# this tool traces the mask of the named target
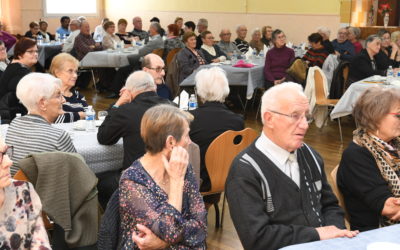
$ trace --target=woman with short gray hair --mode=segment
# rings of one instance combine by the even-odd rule
[[[252,33],[252,38],[249,44],[251,48],[257,51],[257,53],[261,53],[259,52],[262,51],[264,47],[264,43],[261,40],[262,36],[261,31],[259,28],[255,28]]]
[[[190,111],[193,115],[194,119],[190,127],[190,137],[193,142],[199,145],[200,149],[200,159],[201,161],[200,174],[202,181],[200,191],[205,192],[210,190],[211,186],[210,179],[205,164],[205,155],[209,146],[214,139],[227,130],[233,130],[238,131],[244,129],[244,120],[242,116],[233,112],[226,107],[224,103],[229,93],[229,84],[225,73],[220,67],[213,67],[211,68],[203,69],[198,72],[195,77],[196,88],[198,96],[201,102],[198,109]],[[217,203],[220,198],[220,194],[216,194],[203,197],[207,209],[213,204]]]
[[[376,35],[370,35],[366,40],[366,49],[364,49],[356,56],[354,58],[350,65],[349,80],[350,82],[354,82],[359,81],[368,77],[375,75],[380,75],[384,76],[386,73],[386,67],[380,63],[377,59],[377,54],[379,53],[381,46],[381,38]]]
[[[348,40],[354,45],[355,53],[358,54],[360,53],[363,48],[362,44],[359,41],[360,36],[361,34],[361,30],[357,27],[349,27],[347,28],[348,32]]]
[[[322,44],[327,51],[331,54],[335,53],[333,46],[330,40],[330,36],[331,32],[327,27],[320,27],[317,29],[317,33],[318,33],[323,37],[323,41]]]
[[[11,171],[13,175],[19,170],[18,163],[21,159],[32,153],[53,151],[76,152],[75,148],[68,133],[61,129],[56,128],[50,125],[63,113],[62,105],[65,100],[60,91],[61,80],[58,79],[48,74],[38,73],[31,73],[22,78],[17,86],[16,95],[28,111],[27,115],[15,118],[11,123],[8,129],[6,137],[6,143],[10,146],[14,146],[14,153],[12,158],[13,164]]]

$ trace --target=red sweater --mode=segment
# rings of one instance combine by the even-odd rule
[[[272,82],[275,80],[281,79],[286,76],[286,71],[289,67],[295,58],[294,50],[285,46],[281,48],[274,47],[270,50],[269,50],[266,56],[264,70],[264,76],[266,81]]]

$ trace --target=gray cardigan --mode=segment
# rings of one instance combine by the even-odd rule
[[[187,77],[196,69],[200,66],[199,62],[196,56],[186,47],[187,48],[182,49],[177,55],[177,60],[179,68],[179,83],[180,83]],[[197,51],[201,57],[205,58],[203,54],[200,50],[197,50]]]

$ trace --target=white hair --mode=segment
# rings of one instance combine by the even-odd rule
[[[197,93],[200,98],[201,102],[211,101],[224,102],[230,91],[228,82],[225,71],[218,67],[213,67],[211,68],[207,68],[203,69],[196,73],[195,80],[196,87]]]
[[[261,34],[261,32],[260,28],[256,28],[252,31],[251,35],[252,33],[252,36],[256,35],[254,34],[258,32]]]
[[[241,27],[245,27],[245,28],[247,27],[243,24],[241,24],[236,27],[236,32],[238,32],[239,31]]]
[[[331,32],[329,28],[325,27],[319,27],[317,30],[318,33],[322,33],[326,35],[328,37],[330,36]]]
[[[261,112],[262,123],[264,124],[264,114],[270,109],[277,111],[280,109],[280,99],[285,97],[284,94],[289,92],[293,92],[297,93],[302,96],[306,97],[300,84],[292,82],[284,82],[284,83],[277,85],[274,86],[270,88],[264,93],[262,97]]]
[[[144,71],[136,71],[131,74],[127,79],[125,84],[125,88],[129,91],[133,92],[136,91],[142,92],[147,91],[156,91],[156,85],[155,85],[153,77],[148,73]]]
[[[16,92],[16,96],[27,109],[29,111],[33,111],[38,109],[38,105],[40,100],[44,98],[45,99],[49,99],[55,94],[56,90],[60,88],[61,84],[61,80],[49,74],[43,73],[30,73],[22,78],[19,82],[17,86]]]
[[[198,21],[198,24],[196,25],[202,25],[206,27],[208,27],[208,20],[204,18],[200,18]]]

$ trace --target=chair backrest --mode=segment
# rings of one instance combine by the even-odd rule
[[[162,49],[156,49],[152,51],[152,53],[157,55],[161,57],[162,59],[164,49],[160,48]]]
[[[339,189],[337,185],[337,173],[339,165],[337,165],[332,171],[330,174],[332,179],[332,188],[337,198],[338,198],[339,204],[344,210],[345,212],[345,217],[348,222],[349,220],[349,216],[346,209],[343,196]]]
[[[166,63],[167,67],[168,67],[175,55],[176,54],[182,49],[180,48],[176,48],[171,50],[170,50],[167,55],[166,59]]]
[[[317,104],[323,102],[327,99],[325,95],[324,87],[323,82],[323,78],[321,73],[319,70],[315,70],[314,72],[315,90],[316,98],[316,102]]]
[[[205,162],[208,173],[210,177],[211,185],[211,189],[208,193],[220,193],[224,191],[225,184],[228,173],[233,160],[237,155],[249,145],[258,137],[258,133],[254,130],[250,128],[245,128],[244,130],[238,131],[229,130],[223,133],[213,140],[213,141],[208,148],[205,157]],[[239,138],[235,139],[239,136],[241,136],[241,141],[235,144]]]

